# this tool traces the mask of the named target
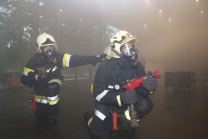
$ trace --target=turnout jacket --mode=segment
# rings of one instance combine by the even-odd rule
[[[64,54],[60,53],[56,53],[54,59],[55,62],[49,62],[46,60],[43,59],[48,59],[43,57],[46,56],[39,53],[36,53],[27,63],[25,67],[24,66],[23,74],[21,77],[21,83],[24,85],[34,86],[34,89],[37,85],[38,87],[38,84],[34,83],[34,79],[31,79],[27,74],[31,72],[35,74],[38,72],[37,69],[39,67],[45,67],[47,71],[48,74],[50,70],[51,70],[51,72],[48,81],[49,81],[48,83],[52,82],[51,79],[55,79],[55,82],[59,83],[60,87],[63,81],[63,77],[61,74],[60,69],[64,67],[75,67],[83,65],[90,64],[96,65],[97,62],[100,62],[100,58],[95,56],[89,56],[71,55],[66,53]],[[52,71],[51,69],[52,68]]]
[[[142,64],[138,60],[138,65],[136,68],[131,67],[131,66],[130,62],[126,61],[124,61],[120,58],[112,58],[110,59],[105,61],[101,63],[97,70],[94,81],[93,95],[94,95],[95,100],[101,103],[112,105],[117,104],[116,97],[121,92],[125,90],[121,89],[118,91],[114,89],[114,85],[116,84],[120,84],[120,88],[122,88],[122,85],[127,83],[127,80],[131,79],[140,78],[146,76],[146,73],[144,68]],[[143,92],[148,91],[141,85],[134,90],[136,90],[138,94],[142,94]]]

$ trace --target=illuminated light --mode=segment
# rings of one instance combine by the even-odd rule
[[[97,28],[97,26],[94,27]]]
[[[39,16],[41,18],[44,16]]]
[[[172,18],[169,18],[169,22],[171,19]]]
[[[197,1],[199,0],[195,0]]]
[[[64,25],[66,24],[61,24]]]
[[[148,25],[144,24],[145,27]]]
[[[159,10],[160,14],[162,11],[163,10]]]
[[[12,5],[7,5],[10,7],[12,7]]]
[[[200,12],[203,13],[203,11]]]
[[[60,11],[63,11],[61,8]]]
[[[82,21],[82,19],[79,20]]]

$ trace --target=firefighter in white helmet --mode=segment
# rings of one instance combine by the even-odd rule
[[[106,47],[103,53],[107,54],[108,59],[101,63],[97,70],[94,80],[93,90],[93,94],[95,99],[95,106],[94,111],[89,111],[85,113],[84,117],[88,124],[91,134],[94,139],[110,139],[112,131],[112,111],[119,111],[119,117],[121,121],[123,121],[121,125],[117,125],[123,130],[130,129],[131,125],[129,118],[124,114],[128,104],[134,104],[138,115],[137,119],[142,119],[146,114],[150,112],[153,107],[153,104],[148,95],[153,94],[157,85],[157,81],[154,77],[150,76],[143,80],[143,84],[133,90],[125,90],[122,86],[127,83],[127,81],[132,79],[139,78],[146,76],[145,70],[142,64],[138,60],[137,56],[138,50],[135,46],[135,44],[138,40],[132,35],[126,31],[119,31],[111,40],[111,46]],[[120,118],[124,116],[126,118]]]
[[[37,42],[35,45],[37,49],[37,53],[29,60],[24,68],[23,74],[21,77],[21,82],[23,85],[27,85],[33,88],[35,96],[36,106],[37,106],[36,111],[36,116],[39,121],[47,121],[50,125],[54,125],[56,122],[57,116],[59,113],[59,94],[61,85],[63,81],[63,77],[60,71],[61,68],[66,67],[74,67],[89,64],[96,65],[97,62],[101,62],[105,55],[105,54],[100,55],[96,56],[86,56],[74,55],[58,53],[58,48],[55,39],[50,35],[46,33],[43,33],[37,37]]]

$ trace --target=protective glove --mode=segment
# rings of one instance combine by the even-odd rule
[[[99,58],[99,62],[103,62],[105,59],[107,55],[105,54],[101,54],[96,56]]]
[[[30,72],[29,71],[28,76],[32,84],[37,84],[38,82],[36,78],[36,74],[37,75],[39,74],[36,72]]]
[[[142,84],[144,88],[145,88],[150,92],[154,91],[157,85],[157,79],[152,76],[152,72],[150,73],[151,72],[147,73],[147,76],[145,80],[144,78]]]
[[[29,72],[28,75],[28,77],[32,80],[34,84],[41,83],[43,83],[46,79],[47,76],[43,74],[35,72]]]
[[[155,93],[155,90],[151,91],[148,91],[146,88],[142,87],[140,89],[140,93],[141,91],[144,97],[145,97],[149,95],[151,95]]]
[[[42,82],[46,81],[47,75],[40,73],[36,75],[35,78],[37,81],[42,83]]]
[[[138,97],[136,91],[134,90],[126,90],[126,91],[119,93],[121,94],[116,97],[119,107],[120,106],[122,106],[124,104],[133,104],[137,102],[138,101]]]

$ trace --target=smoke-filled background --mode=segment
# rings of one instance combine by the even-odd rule
[[[136,45],[139,49],[139,57],[149,71],[149,68],[159,68],[163,74],[164,71],[193,71],[200,76],[200,71],[208,69],[207,57],[208,47],[208,0],[176,0],[172,1],[164,0],[14,0],[6,0],[0,2],[1,6],[0,11],[0,27],[2,31],[0,33],[0,46],[1,52],[0,67],[2,71],[12,69],[12,64],[21,70],[24,66],[26,62],[36,51],[34,47],[35,42],[38,35],[44,32],[48,33],[54,36],[58,45],[59,51],[63,53],[66,52],[72,54],[91,55],[103,53],[104,48],[110,44],[110,38],[119,30],[124,30],[128,31],[137,37],[139,41]]]
[[[137,45],[139,49],[141,54],[146,58],[146,62],[150,62],[164,64],[165,71],[195,71],[200,72],[201,69],[207,69],[208,65],[207,61],[208,57],[207,53],[208,51],[208,6],[208,1],[204,0],[176,0],[172,1],[162,0],[129,0],[131,1],[123,0],[119,1],[115,0],[110,3],[106,2],[101,3],[99,7],[99,11],[105,15],[104,21],[108,23],[131,32],[131,33],[135,34],[140,41]]]

